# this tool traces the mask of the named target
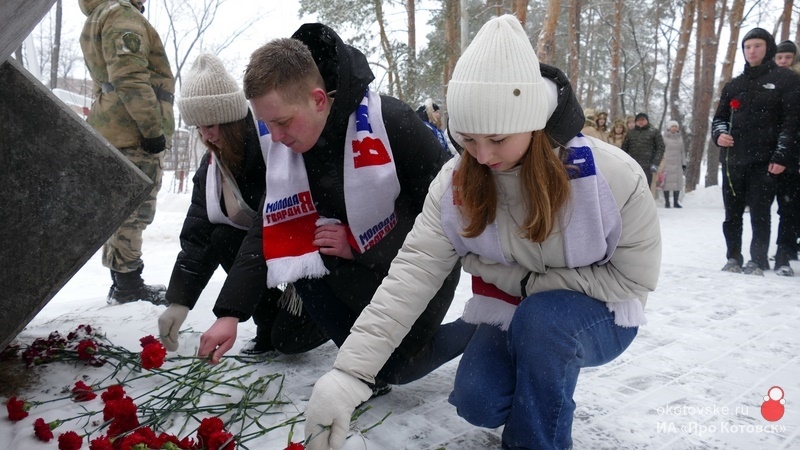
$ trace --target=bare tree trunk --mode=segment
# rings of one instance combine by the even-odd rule
[[[53,44],[51,51],[50,78],[50,88],[53,89],[58,87],[58,72],[60,56],[62,20],[62,0],[56,0],[55,27],[55,32]]]
[[[700,8],[698,18],[698,33],[697,37],[700,47],[700,51],[697,55],[698,60],[702,61],[700,68],[700,82],[696,85],[693,106],[693,120],[692,133],[694,137],[690,150],[690,165],[687,170],[686,191],[691,192],[696,188],[700,174],[699,170],[706,142],[709,122],[708,118],[713,88],[714,72],[716,65],[716,36],[714,30],[716,0],[700,0]]]
[[[416,97],[418,90],[416,84],[416,79],[415,75],[416,71],[416,39],[415,35],[416,31],[415,20],[415,0],[406,0],[408,31],[408,58],[406,70],[406,81],[408,100],[411,101]]]
[[[443,72],[443,83],[444,89],[443,96],[446,100],[447,85],[452,75],[456,62],[460,55],[460,36],[458,24],[460,23],[460,15],[459,0],[445,0],[445,35],[446,63]]]
[[[622,28],[623,8],[623,0],[614,0],[614,8],[611,47],[610,88],[610,98],[609,117],[613,120],[620,116],[619,112],[620,110],[620,65],[621,43],[622,36],[621,32]]]
[[[537,47],[537,55],[540,61],[546,64],[552,64],[555,59],[555,34],[560,12],[560,0],[548,0],[547,12],[544,20],[543,27]]]
[[[526,22],[528,3],[530,2],[527,0],[514,0],[513,7],[513,13],[520,21],[524,28]]]
[[[400,82],[400,78],[395,57],[391,43],[386,32],[383,12],[382,7],[382,0],[373,0],[376,14],[376,18],[379,28],[379,33],[381,44],[387,64],[389,68],[389,81],[390,91],[388,95],[395,96],[400,100],[405,101],[404,91]]]
[[[793,0],[784,0],[784,8],[782,16],[781,25],[781,37],[779,42],[783,41],[788,40],[789,36],[789,30],[791,22],[792,13],[793,5]]]
[[[688,0],[684,5],[683,14],[677,51],[671,76],[669,93],[668,97],[669,101],[669,110],[672,118],[683,124],[683,116],[678,107],[681,101],[679,98],[681,82],[692,31],[694,24],[694,18],[696,6],[695,0]]]
[[[582,0],[569,0],[568,11],[568,70],[569,78],[573,86],[577,84],[579,80],[580,40],[580,19],[582,4]]]
[[[714,98],[712,104],[717,103],[724,85],[732,78],[733,70],[733,64],[736,54],[739,50],[739,36],[744,13],[744,9],[746,0],[734,0],[729,13],[729,29],[731,30],[727,44],[726,55],[722,63],[720,78],[717,85]],[[707,170],[705,178],[705,186],[713,186],[719,184],[718,176],[719,168],[719,149],[715,142],[710,142],[708,147],[707,156]]]
[[[594,107],[594,95],[597,88],[597,79],[596,75],[598,68],[599,52],[592,51],[587,46],[587,52],[584,53],[583,60],[585,69],[583,70],[584,74],[582,81],[583,88],[579,100],[582,100],[587,107]],[[594,41],[594,34],[593,30],[596,30],[594,14],[590,14],[586,23],[586,28],[588,30],[585,41],[586,43]]]

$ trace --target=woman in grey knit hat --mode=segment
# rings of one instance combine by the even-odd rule
[[[219,265],[228,273],[237,258],[239,249],[254,221],[265,191],[265,166],[259,139],[258,125],[238,84],[227,72],[221,60],[213,54],[200,54],[182,84],[178,106],[185,124],[196,128],[207,150],[193,179],[192,200],[180,235],[181,249],[174,266],[166,296],[169,306],[158,320],[161,341],[169,351],[176,351],[179,346],[179,329]],[[241,289],[260,290],[262,300],[252,316],[257,328],[257,337],[245,345],[241,354],[254,356],[267,354],[275,350],[288,354],[305,352],[329,340],[299,306],[293,313],[279,307],[280,299],[290,297],[294,289],[288,288],[285,293],[276,288],[268,288],[264,282],[256,286],[242,284]],[[228,278],[225,283],[237,283]]]

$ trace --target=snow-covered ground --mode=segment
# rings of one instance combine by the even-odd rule
[[[576,449],[800,449],[800,277],[780,277],[771,271],[760,277],[720,272],[726,256],[721,224],[724,214],[719,186],[688,193],[681,209],[664,209],[662,199],[657,202],[663,237],[663,263],[658,289],[650,296],[647,307],[648,323],[625,354],[605,366],[584,371],[578,381],[573,437]],[[365,435],[349,438],[346,449],[446,449],[451,450],[500,448],[500,430],[479,429],[464,422],[447,402],[457,364],[457,359],[415,383],[395,387],[390,394],[371,401],[372,408],[358,420],[363,429],[390,412],[388,419]],[[85,323],[101,329],[113,343],[138,351],[140,337],[157,333],[157,318],[164,308],[142,303],[108,306],[105,301],[110,279],[97,254],[78,272],[21,333],[16,341],[25,345],[56,330],[64,334]],[[156,219],[144,234],[145,281],[167,284],[179,245],[178,236],[191,195],[172,192],[169,172],[159,198]],[[288,412],[302,411],[316,379],[330,369],[337,348],[331,342],[304,355],[286,356],[251,366],[260,374],[285,373],[284,394],[293,404]],[[57,403],[36,407],[28,418],[12,424],[3,413],[0,419],[0,449],[16,450],[57,449],[55,440],[45,444],[34,437],[32,423],[39,416],[48,421],[77,414],[81,406],[102,409],[102,404]],[[225,277],[221,268],[214,276],[184,325],[179,355],[193,355],[203,331],[216,319],[210,311]],[[40,369],[39,383],[18,395],[30,401],[52,398],[64,387],[70,387],[85,374],[91,379],[97,369],[53,363]],[[760,408],[769,389],[779,385],[785,393],[785,414],[777,423],[763,419]],[[282,428],[246,444],[252,449],[282,449],[287,445],[288,428]],[[464,276],[447,321],[458,317],[469,294],[469,277]],[[233,354],[256,333],[252,321],[242,324]],[[67,423],[55,431],[56,435],[73,428]],[[751,233],[746,222],[744,240],[747,247]],[[773,243],[777,227],[777,215],[773,213]],[[800,274],[800,263],[792,261],[793,269]],[[276,419],[264,415],[265,425]],[[303,436],[298,428],[294,440]]]

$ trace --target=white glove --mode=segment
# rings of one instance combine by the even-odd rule
[[[305,449],[310,450],[319,450],[338,449],[342,447],[347,436],[352,415],[356,408],[371,397],[372,391],[364,382],[338,369],[333,369],[318,379],[313,389],[305,414]]]
[[[179,348],[178,337],[178,333],[180,328],[186,319],[189,311],[189,307],[174,303],[169,305],[167,309],[162,313],[158,320],[159,333],[161,341],[165,348],[170,351],[175,351]]]
[[[501,290],[513,296],[521,296],[521,281],[528,275],[528,270],[518,264],[514,264],[508,266],[483,258],[473,253],[469,253],[461,258],[463,270],[472,275],[480,277],[486,282],[494,285]]]

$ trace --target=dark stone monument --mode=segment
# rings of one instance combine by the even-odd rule
[[[14,60],[8,58],[53,4],[55,0],[1,0],[0,16],[6,19],[0,30],[0,78],[0,349],[4,348],[35,316],[102,245],[143,200],[153,182]]]

